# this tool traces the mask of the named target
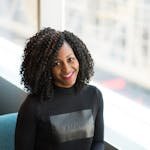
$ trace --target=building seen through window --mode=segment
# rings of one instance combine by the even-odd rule
[[[24,43],[25,39],[37,31],[37,1],[35,0],[1,0],[0,3],[0,36],[8,39],[11,41],[12,41],[21,45]]]

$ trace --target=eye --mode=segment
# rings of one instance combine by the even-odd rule
[[[69,59],[68,57],[68,62],[74,62],[75,58],[74,57],[70,57]]]
[[[53,67],[60,66],[62,64],[58,61],[54,61]]]

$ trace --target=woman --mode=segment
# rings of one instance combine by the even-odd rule
[[[103,115],[103,101],[101,92],[95,87],[88,84],[90,79],[93,75],[93,61],[89,52],[84,43],[76,36],[74,34],[67,31],[61,32],[48,27],[39,31],[35,36],[31,37],[25,47],[23,60],[21,68],[22,81],[30,94],[29,94],[19,110],[18,115],[15,136],[15,150],[104,150],[104,143],[103,134],[104,130]]]

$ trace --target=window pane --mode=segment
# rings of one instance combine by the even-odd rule
[[[33,33],[37,32],[38,27],[37,26],[38,21],[37,10],[37,0],[0,0],[0,76],[11,82],[16,85],[20,86],[20,77],[19,73],[22,57],[23,49],[26,41],[28,37],[30,37]]]
[[[1,0],[0,3],[0,36],[3,37],[7,38],[7,39],[12,41],[18,44],[23,44],[26,38],[28,37],[36,31],[37,31],[37,1],[35,0]]]

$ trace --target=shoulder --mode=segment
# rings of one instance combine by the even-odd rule
[[[93,85],[87,85],[87,87],[86,85],[84,89],[86,92],[90,92],[95,94],[99,96],[102,96],[102,94],[100,90],[100,89]]]
[[[40,99],[36,96],[31,94],[29,94],[25,99],[23,103],[22,103],[20,108],[19,111],[20,112],[24,112],[29,111],[27,112],[35,111],[36,107],[38,106],[39,100],[37,99]]]
[[[35,95],[31,94],[29,94],[25,99],[22,105],[26,105],[24,104],[29,105],[34,105],[38,103],[39,101],[39,97]]]
[[[103,104],[103,98],[101,90],[97,87],[93,85],[87,85],[84,89],[86,93],[86,94],[91,95],[92,95],[93,99],[96,99],[97,101],[97,103],[102,104]]]

